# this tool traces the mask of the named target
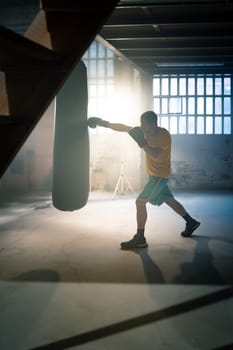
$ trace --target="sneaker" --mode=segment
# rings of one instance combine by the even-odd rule
[[[200,226],[200,222],[199,222],[195,220],[194,221],[190,223],[186,223],[186,225],[185,230],[180,234],[184,237],[190,237],[194,231],[195,230]]]
[[[148,245],[145,238],[140,238],[136,235],[134,235],[134,236],[131,240],[124,242],[121,243],[121,248],[124,249],[129,249],[142,248],[146,248]]]

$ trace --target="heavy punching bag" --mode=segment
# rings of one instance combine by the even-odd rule
[[[87,75],[86,66],[81,60],[66,81],[56,98],[55,126],[54,133],[53,166],[52,201],[55,208],[64,211],[72,211],[80,209],[87,203],[89,191],[89,142],[87,120],[87,106],[88,102]]]

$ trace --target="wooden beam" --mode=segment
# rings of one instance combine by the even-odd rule
[[[5,151],[0,154],[0,177],[4,172],[31,132],[80,60],[82,56],[96,36],[116,5],[117,0],[100,0],[89,9],[76,1],[56,1],[56,9],[52,8],[54,0],[42,0],[42,8],[27,32],[24,38],[4,29],[0,30],[2,40],[9,52],[0,54],[2,67],[6,69],[4,79],[0,81],[0,91],[5,90],[5,98],[9,107],[9,115],[5,118],[14,118],[15,124],[0,124],[0,148]],[[95,17],[90,20],[90,11],[95,13]],[[80,11],[76,10],[80,5]],[[0,109],[0,115],[4,113]],[[15,56],[17,51],[17,61]]]

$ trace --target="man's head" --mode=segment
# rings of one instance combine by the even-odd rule
[[[157,126],[157,114],[152,111],[145,111],[141,116],[141,127],[144,132],[145,133],[149,133],[149,134],[154,132]]]

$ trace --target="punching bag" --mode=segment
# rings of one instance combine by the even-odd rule
[[[64,211],[72,211],[80,209],[87,203],[89,191],[89,142],[87,120],[87,107],[88,101],[87,78],[87,73],[85,65],[81,60],[68,78],[59,92],[56,98],[55,126],[54,131],[53,166],[52,201],[55,208]]]

